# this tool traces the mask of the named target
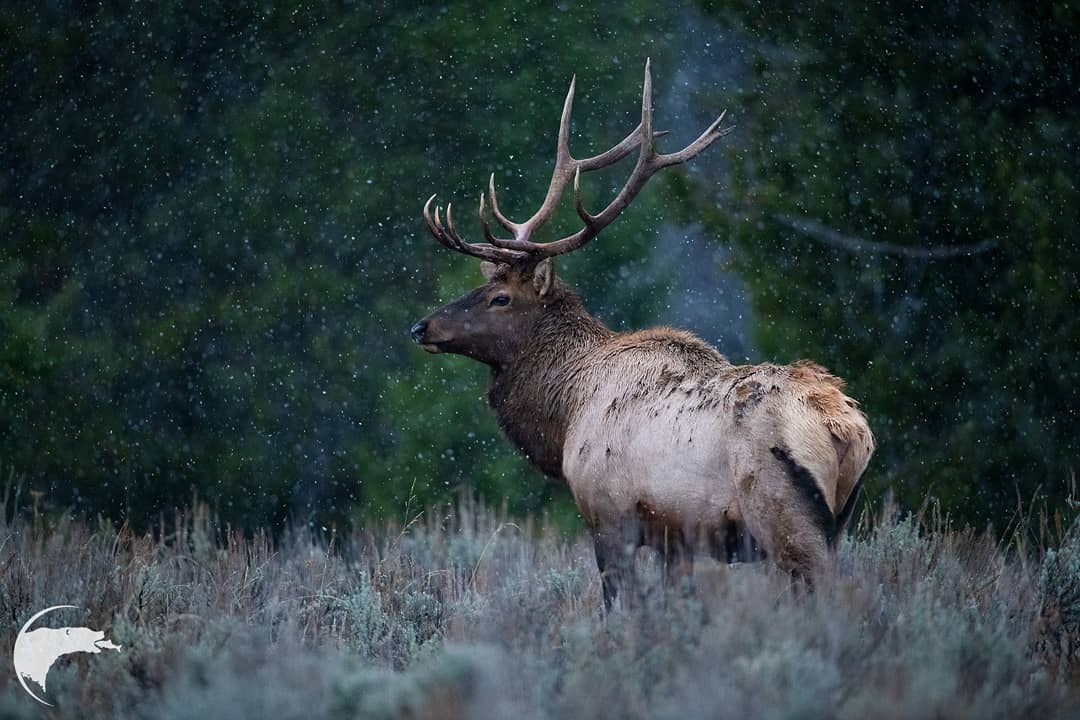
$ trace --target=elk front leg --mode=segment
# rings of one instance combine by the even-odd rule
[[[601,578],[605,610],[610,612],[619,594],[624,597],[623,605],[628,608],[631,604],[630,599],[636,584],[636,550],[641,544],[641,537],[636,519],[630,518],[623,523],[597,527],[593,529],[595,555]]]

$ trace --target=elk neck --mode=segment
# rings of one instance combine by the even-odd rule
[[[581,397],[578,385],[588,363],[589,351],[614,334],[600,322],[591,316],[574,293],[557,281],[559,286],[539,317],[528,341],[512,362],[492,368],[488,399],[503,432],[526,458],[548,476],[562,480],[562,452],[567,428],[573,411],[580,405]]]

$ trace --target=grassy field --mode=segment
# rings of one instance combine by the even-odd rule
[[[244,537],[217,527],[205,506],[181,513],[152,535],[106,525],[13,512],[9,502],[0,519],[0,718],[456,718],[634,718],[751,717],[756,718],[1077,717],[1080,698],[1080,530],[1052,520],[1020,519],[1002,536],[952,529],[932,512],[919,519],[885,510],[866,514],[840,546],[832,575],[811,596],[766,565],[699,566],[692,593],[652,589],[637,609],[604,616],[592,552],[586,536],[565,537],[539,520],[514,521],[472,502],[425,512],[403,527],[338,536],[320,529],[294,531],[272,542],[267,536]],[[51,711],[30,699],[16,683],[10,653],[18,629],[33,612],[58,603],[82,606],[86,625],[103,630],[124,650],[59,661],[49,676],[48,693],[58,707]],[[659,570],[644,556],[642,575],[655,589]]]

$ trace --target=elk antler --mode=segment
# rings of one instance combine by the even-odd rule
[[[501,239],[491,231],[486,219],[484,194],[480,194],[479,217],[486,243],[466,243],[455,230],[449,203],[446,209],[446,224],[440,218],[441,208],[437,205],[432,218],[431,207],[436,195],[432,195],[425,204],[423,214],[428,230],[439,242],[453,250],[482,259],[511,264],[529,263],[571,252],[585,245],[622,213],[654,173],[666,167],[683,163],[699,154],[717,139],[731,132],[734,127],[720,128],[724,112],[698,138],[679,152],[659,155],[654,149],[654,139],[667,133],[652,131],[652,85],[650,63],[647,59],[645,66],[640,124],[618,144],[601,154],[580,160],[571,157],[568,146],[571,111],[577,77],[572,79],[564,104],[559,129],[556,161],[547,193],[539,210],[526,221],[519,223],[509,220],[499,209],[495,189],[494,173],[490,176],[488,194],[493,214],[499,223],[513,237]],[[605,209],[593,216],[583,208],[580,190],[580,174],[609,166],[629,155],[635,148],[639,148],[638,158],[630,178]],[[538,243],[531,240],[533,233],[550,219],[570,179],[574,182],[575,207],[585,226],[572,235],[547,243]]]

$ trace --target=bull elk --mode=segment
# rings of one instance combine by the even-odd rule
[[[691,570],[694,555],[706,553],[725,563],[759,553],[810,584],[826,562],[828,551],[852,515],[862,474],[875,447],[872,434],[856,402],[842,393],[843,382],[815,363],[734,365],[709,344],[687,332],[666,327],[630,332],[613,332],[589,314],[576,294],[555,275],[552,258],[581,248],[620,215],[656,171],[689,161],[733,128],[722,128],[723,114],[686,148],[670,154],[657,153],[652,123],[651,72],[646,62],[640,124],[616,146],[594,157],[575,159],[569,152],[570,117],[576,82],[572,80],[561,113],[555,167],[540,210],[523,222],[510,221],[499,209],[493,175],[487,197],[493,215],[510,237],[498,236],[489,225],[482,192],[478,216],[486,243],[466,243],[457,231],[450,206],[432,208],[433,194],[422,211],[427,229],[444,247],[480,259],[485,284],[415,323],[411,336],[429,353],[457,353],[487,364],[492,372],[487,397],[507,438],[543,473],[566,482],[592,534],[606,607],[610,607],[620,589],[634,578],[634,549],[646,545],[660,550],[671,578]],[[583,208],[580,175],[614,164],[637,149],[637,159],[628,181],[603,210],[594,215]],[[561,239],[540,244],[532,238],[551,216],[571,179],[582,228]]]

